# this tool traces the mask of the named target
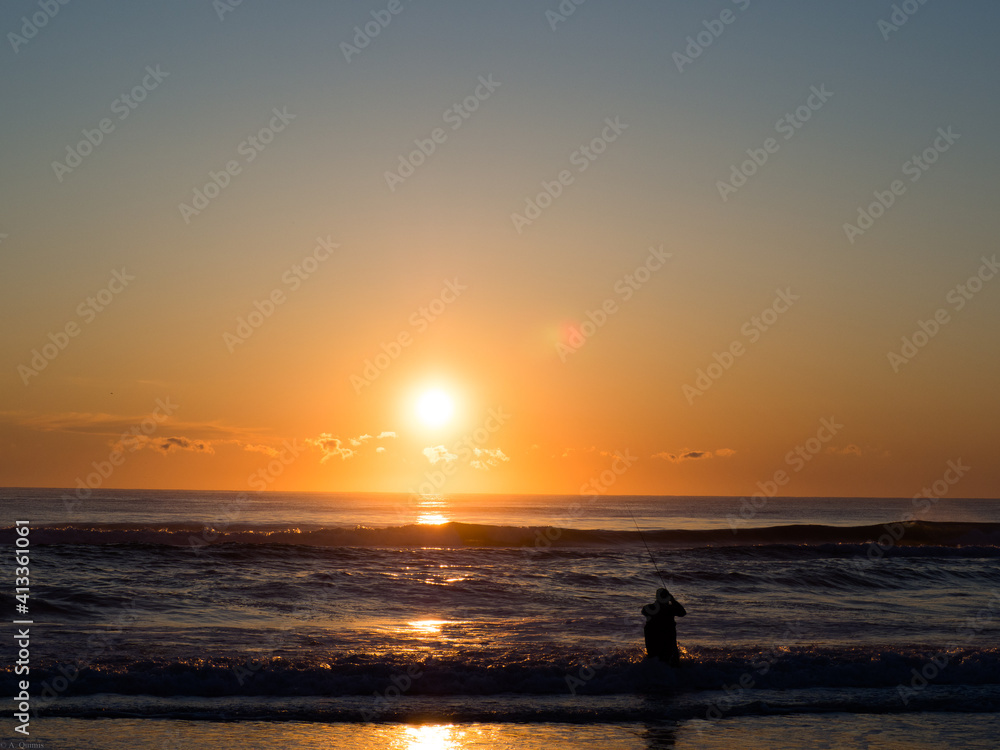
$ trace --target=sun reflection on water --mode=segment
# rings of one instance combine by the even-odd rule
[[[440,634],[441,626],[448,623],[447,621],[428,619],[426,620],[413,621],[406,624],[421,634],[432,635]]]
[[[455,735],[455,727],[451,725],[423,725],[406,727],[406,734],[404,739],[409,743],[405,745],[405,750],[459,750],[458,739]]]
[[[417,514],[417,524],[440,525],[453,520],[440,511],[448,508],[448,504],[442,495],[434,494],[425,494],[420,496],[419,501],[416,505]]]

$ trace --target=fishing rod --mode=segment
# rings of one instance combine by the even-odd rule
[[[667,588],[650,549],[629,505],[623,503],[624,506],[632,519],[647,552],[661,582],[663,589]]]

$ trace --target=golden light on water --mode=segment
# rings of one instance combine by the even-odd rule
[[[409,742],[405,746],[406,750],[457,750],[460,746],[458,739],[455,735],[455,727],[451,725],[426,725],[406,727],[405,739]]]
[[[440,633],[441,627],[449,621],[427,619],[429,620],[422,620],[409,622],[408,625],[419,633],[429,635],[435,635]]]
[[[447,523],[453,520],[438,510],[449,507],[441,495],[422,495],[417,506],[418,514],[416,521],[418,524],[437,525]]]

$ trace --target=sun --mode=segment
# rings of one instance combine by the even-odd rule
[[[441,389],[434,389],[424,392],[419,398],[416,405],[417,415],[426,426],[433,427],[440,427],[450,421],[454,411],[454,403],[451,397]]]

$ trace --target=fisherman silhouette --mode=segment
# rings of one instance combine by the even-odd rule
[[[656,593],[656,601],[643,607],[641,611],[646,618],[644,629],[645,644],[648,657],[658,659],[674,667],[680,667],[680,656],[676,640],[676,628],[675,617],[682,617],[686,615],[686,610],[669,592],[666,588],[659,588]]]

